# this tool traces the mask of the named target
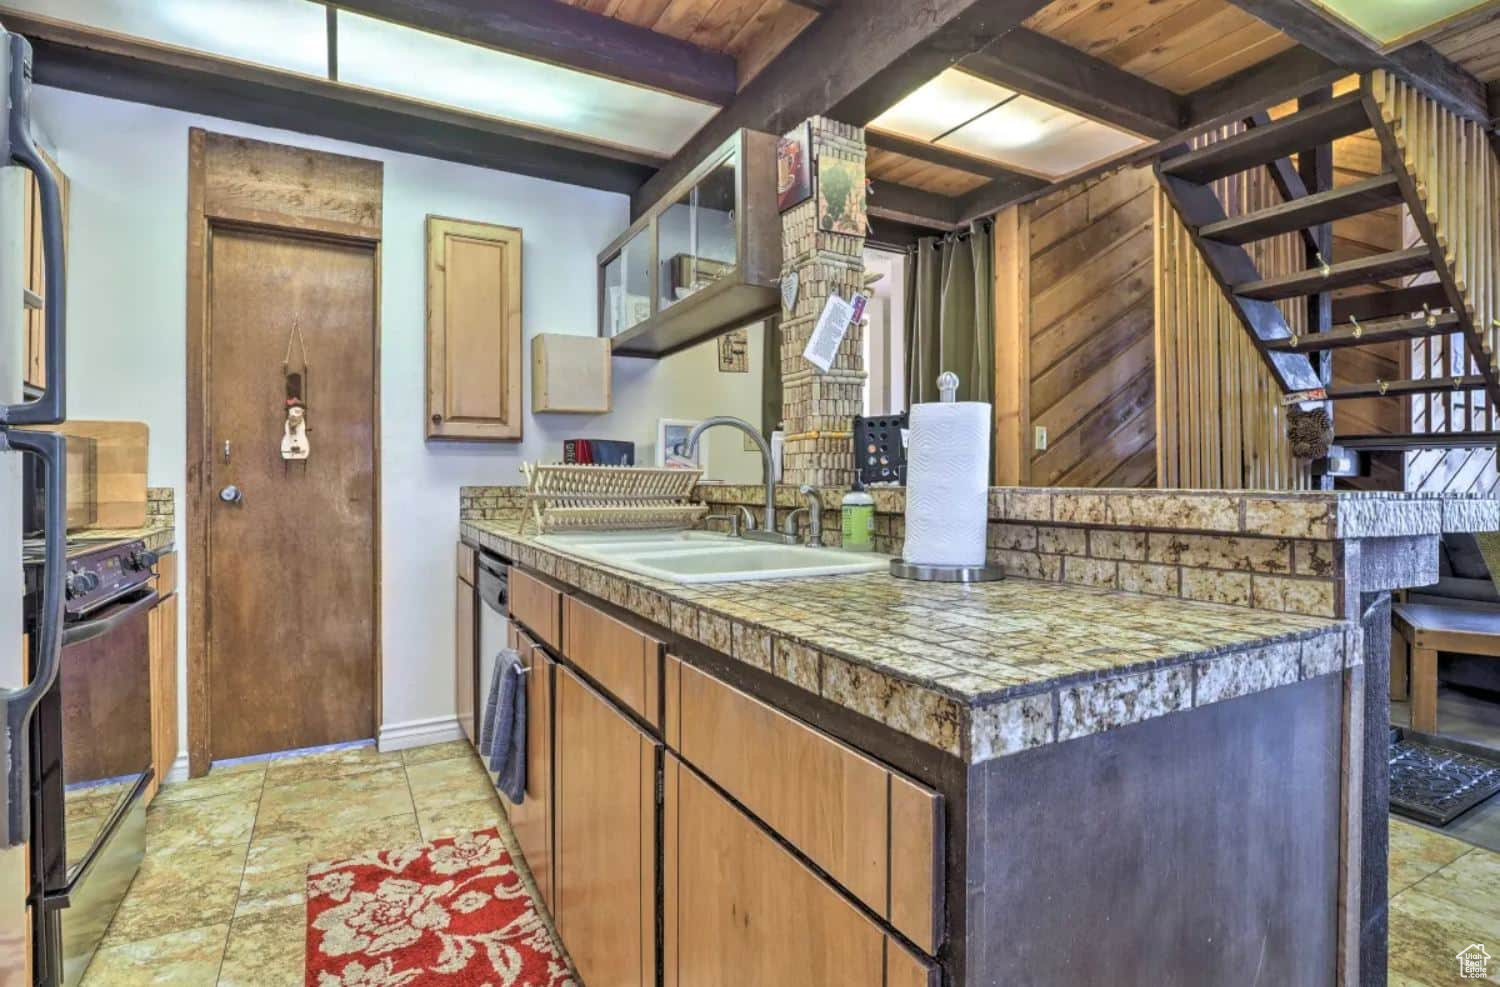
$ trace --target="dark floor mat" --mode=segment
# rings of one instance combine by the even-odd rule
[[[1390,798],[1392,811],[1430,825],[1442,826],[1500,791],[1500,757],[1465,744],[1449,746],[1437,738],[1404,732],[1390,747]]]

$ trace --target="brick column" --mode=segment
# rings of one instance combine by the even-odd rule
[[[827,232],[818,228],[816,196],[782,214],[783,277],[795,271],[800,279],[796,305],[782,310],[781,370],[783,386],[782,422],[786,435],[783,457],[783,483],[851,487],[854,479],[851,427],[853,417],[862,413],[866,374],[863,355],[863,326],[850,326],[829,372],[823,373],[801,356],[829,296],[836,293],[847,300],[864,288],[863,237]],[[816,170],[818,162],[832,157],[863,162],[866,152],[863,129],[816,116],[810,120],[812,137],[811,166]]]

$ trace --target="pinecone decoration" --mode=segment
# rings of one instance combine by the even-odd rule
[[[1295,408],[1288,409],[1287,422],[1287,435],[1292,454],[1299,459],[1317,459],[1327,456],[1334,439],[1334,430],[1331,416],[1326,408],[1318,407],[1310,410]]]

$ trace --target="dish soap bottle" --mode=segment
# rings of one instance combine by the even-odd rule
[[[856,476],[854,488],[844,495],[841,504],[842,547],[849,551],[873,551],[874,499],[864,488],[862,481]]]

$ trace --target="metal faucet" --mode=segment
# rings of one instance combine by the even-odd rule
[[[784,522],[785,533],[795,538],[797,533],[797,515],[807,513],[809,522],[806,544],[810,546],[821,546],[822,523],[821,519],[822,507],[817,491],[809,484],[802,484],[799,491],[806,501],[806,506],[795,509],[787,516]]]
[[[691,430],[686,441],[686,454],[690,457],[696,457],[701,434],[713,426],[730,426],[743,432],[751,438],[761,453],[763,464],[765,503],[764,525],[761,530],[742,531],[740,536],[752,540],[775,542],[785,544],[796,544],[795,534],[789,537],[776,529],[775,479],[771,449],[765,438],[754,426],[742,419],[730,416],[713,416],[702,421]]]

